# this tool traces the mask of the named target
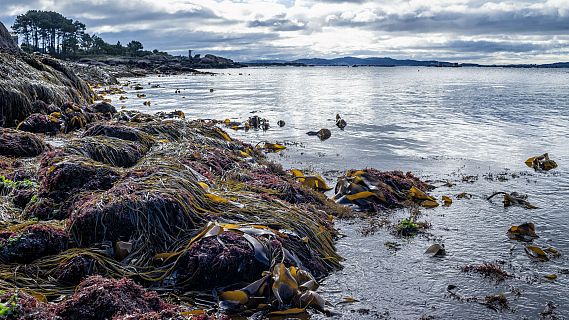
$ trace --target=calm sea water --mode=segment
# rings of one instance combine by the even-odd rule
[[[202,118],[244,120],[253,115],[268,118],[273,126],[267,131],[231,132],[234,137],[253,143],[264,141],[287,143],[288,148],[274,158],[288,168],[296,167],[321,172],[332,183],[346,169],[372,167],[379,169],[411,171],[439,187],[432,193],[437,197],[467,192],[475,196],[470,200],[457,200],[449,207],[424,210],[419,220],[430,222],[432,227],[427,234],[403,239],[396,236],[386,227],[364,237],[361,230],[378,223],[372,218],[336,222],[344,236],[337,243],[338,250],[346,259],[344,269],[324,279],[320,292],[334,304],[350,296],[360,302],[336,305],[336,317],[351,319],[370,318],[417,319],[423,316],[445,319],[479,319],[484,318],[537,319],[549,301],[556,306],[556,316],[562,319],[569,318],[569,137],[569,70],[446,68],[375,68],[319,67],[314,68],[251,68],[236,70],[219,70],[217,76],[180,76],[131,79],[144,85],[145,90],[127,93],[129,99],[120,104],[148,112],[168,110],[183,110],[188,118]],[[535,262],[524,253],[524,245],[506,238],[509,226],[534,221],[540,238],[533,242],[543,248],[554,247],[562,253],[562,257],[546,262]],[[476,274],[462,273],[460,267],[464,265],[500,261],[512,277],[500,283]],[[522,192],[540,209],[530,210],[519,207],[503,208],[499,200],[492,203],[484,199],[495,191]],[[488,295],[505,293],[511,309],[497,312],[480,303],[454,300],[446,290],[449,284],[457,286],[456,292],[465,297],[477,297],[480,302]],[[559,168],[549,173],[536,173],[524,165],[525,158],[546,152],[558,162]],[[442,258],[430,258],[422,254],[431,243],[444,243],[449,255]],[[304,134],[322,128],[332,129],[332,137],[324,142]],[[335,127],[334,117],[338,113],[349,123],[344,132]],[[398,211],[387,215],[392,222],[404,218],[409,213]],[[400,250],[390,250],[383,243],[398,242]],[[551,281],[543,277],[548,274],[557,274],[557,280]],[[444,186],[441,180],[455,182],[454,187]],[[276,125],[278,119],[287,122],[282,129]],[[135,97],[142,92],[148,96],[143,100]],[[142,106],[144,100],[151,100],[151,107]]]

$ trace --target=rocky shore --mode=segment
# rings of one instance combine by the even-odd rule
[[[284,316],[309,312],[328,312],[329,303],[317,293],[319,280],[342,267],[334,244],[337,234],[333,224],[334,218],[352,215],[352,207],[373,211],[434,202],[425,192],[430,187],[410,174],[372,170],[350,171],[337,182],[335,201],[322,193],[330,189],[321,177],[298,171],[287,172],[279,165],[266,160],[265,153],[276,149],[251,145],[232,139],[222,128],[224,121],[186,119],[183,112],[149,114],[117,109],[108,102],[95,102],[96,95],[87,83],[113,82],[119,74],[110,74],[104,70],[131,70],[130,61],[85,62],[84,80],[62,62],[45,56],[25,54],[4,44],[0,53],[0,116],[0,315],[9,319],[223,319],[233,315],[258,317]],[[178,62],[157,61],[149,63],[137,61],[136,66],[159,73],[192,71]],[[200,62],[215,66],[229,62],[206,56]],[[93,64],[103,68],[99,75],[93,71]]]

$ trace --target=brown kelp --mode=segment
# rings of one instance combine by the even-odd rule
[[[335,188],[335,194],[334,198],[338,203],[352,205],[362,210],[379,211],[387,209],[399,208],[415,204],[427,207],[438,205],[434,198],[430,197],[426,193],[431,187],[427,184],[419,179],[409,172],[405,173],[398,171],[379,171],[375,169],[369,168],[364,170],[350,170],[343,176],[339,178]]]

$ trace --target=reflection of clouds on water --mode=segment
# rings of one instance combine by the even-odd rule
[[[361,301],[337,307],[349,319],[373,318],[386,312],[395,319],[416,319],[425,314],[444,319],[458,318],[475,319],[500,317],[505,319],[538,318],[547,301],[553,301],[561,314],[569,314],[569,278],[558,271],[567,267],[569,250],[567,209],[569,202],[565,196],[569,190],[569,150],[566,146],[569,130],[569,117],[565,110],[569,103],[569,72],[556,70],[441,68],[389,68],[250,68],[238,70],[220,70],[223,74],[214,77],[202,76],[151,77],[131,80],[143,83],[151,108],[144,107],[134,92],[128,93],[127,106],[150,112],[182,109],[188,118],[204,118],[244,120],[253,115],[269,118],[272,126],[268,131],[228,131],[233,136],[255,144],[261,140],[293,142],[282,153],[270,155],[288,167],[312,168],[320,172],[338,170],[326,178],[332,179],[346,169],[372,167],[384,170],[413,171],[425,179],[452,181],[457,185],[449,188],[439,181],[433,194],[438,200],[443,196],[467,192],[476,196],[469,200],[455,199],[450,207],[424,210],[420,219],[432,223],[432,236],[400,240],[384,229],[369,237],[361,237],[356,229],[362,224],[338,221],[341,232],[349,236],[339,240],[337,248],[346,259],[345,269],[324,280],[320,292],[334,303],[349,295]],[[509,227],[527,221],[535,222],[539,236],[536,245],[557,247],[562,253],[562,258],[545,263],[531,262],[523,250],[524,245],[509,240],[505,234]],[[513,286],[522,289],[522,295],[511,299],[510,303],[518,311],[499,314],[477,303],[459,302],[445,297],[448,284],[456,285],[463,295],[482,296],[508,291]],[[519,277],[497,284],[476,274],[462,274],[458,267],[468,264],[497,261],[505,261]],[[541,209],[530,210],[517,207],[503,208],[499,200],[491,203],[484,198],[495,191],[515,191],[528,194],[530,201]],[[549,152],[560,168],[548,173],[535,173],[523,164],[527,157]],[[440,259],[424,258],[423,253],[433,239],[445,242],[448,255]],[[332,137],[323,142],[304,133],[322,128],[331,128]],[[343,132],[335,127],[334,116],[339,112],[348,124]],[[386,241],[399,242],[401,249],[394,253],[384,247]],[[544,274],[559,273],[559,278],[554,282],[542,280]],[[461,182],[464,175],[478,176],[474,183]],[[503,181],[486,178],[500,173],[508,177]],[[393,212],[394,220],[402,219],[406,212]],[[285,120],[286,126],[281,128],[276,125],[277,120]],[[359,314],[359,309],[369,309],[369,315]],[[161,84],[161,88],[150,88],[148,83]],[[174,94],[175,89],[181,89],[181,94]]]

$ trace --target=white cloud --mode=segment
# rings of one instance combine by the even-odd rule
[[[539,62],[568,60],[569,0],[531,0],[511,1],[489,0],[234,0],[11,0],[1,0],[0,5],[0,19],[10,24],[15,16],[30,9],[53,10],[86,23],[90,32],[97,32],[110,42],[125,42],[135,39],[141,40],[147,48],[157,48],[174,52],[186,52],[185,48],[220,53],[239,60],[278,56],[291,58],[307,56],[368,55],[425,58],[443,57],[460,60],[467,56],[469,60],[488,62],[529,60]]]

